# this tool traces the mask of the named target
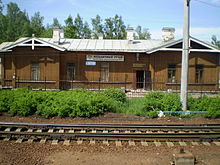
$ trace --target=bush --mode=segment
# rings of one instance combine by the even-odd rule
[[[29,90],[26,88],[19,88],[21,89],[17,89],[12,93],[14,94],[13,101],[14,102],[11,102],[9,106],[10,108],[8,112],[9,112],[9,114],[13,116],[17,114],[20,115],[25,116],[34,114],[36,110],[37,106],[38,102],[39,104],[39,100],[37,100],[37,97],[36,92]]]
[[[10,110],[10,106],[13,102],[14,98],[13,92],[9,90],[0,90],[0,112],[8,112]]]
[[[145,94],[144,106],[144,110],[150,111],[152,110],[161,111],[159,110],[166,111],[177,111],[181,110],[181,104],[180,99],[178,94],[170,93],[171,94],[160,92],[152,92],[146,95]]]
[[[164,111],[177,111],[181,110],[181,107],[179,95],[171,93],[171,94],[166,93],[162,92],[153,92],[149,93],[143,98],[138,98],[126,99],[124,92],[119,89],[111,88],[101,92],[94,92],[83,89],[78,89],[70,91],[53,92],[43,91],[32,91],[25,88],[20,89],[12,90],[0,90],[0,112],[6,111],[11,115],[21,115],[25,116],[34,114],[34,113],[42,116],[48,118],[55,116],[66,117],[88,117],[95,116],[101,114],[105,112],[113,112],[122,113],[133,114],[141,116],[147,116],[151,118],[157,117],[157,111],[161,110]],[[216,97],[212,98],[207,97],[195,98],[189,97],[188,102],[188,109],[191,111],[205,111],[207,112],[203,115],[208,118],[216,118],[220,117],[220,97]],[[183,115],[179,114],[172,113],[172,115],[178,115],[181,117],[189,117],[193,115],[191,114]]]
[[[55,116],[66,117],[90,117],[96,115],[102,114],[103,112],[110,111],[114,111],[116,106],[112,103],[117,102],[107,96],[101,95],[98,93],[94,93],[90,91],[82,89],[78,89],[76,90],[59,92],[52,96],[51,94],[47,99],[39,105],[38,106],[37,111],[36,113],[43,116],[43,117],[47,118]]]
[[[106,89],[100,93],[111,98],[117,101],[124,103],[126,100],[126,96],[125,91],[124,93],[121,89],[115,88],[110,88]]]
[[[167,111],[180,111],[181,109],[181,104],[179,95],[174,93],[169,93],[171,94],[165,94],[163,98],[161,100],[161,106],[162,110]]]
[[[158,113],[155,111],[149,111],[148,113],[147,111],[147,116],[150,118],[154,118],[158,117]]]
[[[149,110],[154,110],[158,111],[161,110],[162,106],[161,108],[161,100],[164,98],[165,94],[165,93],[158,91],[154,91],[156,92],[151,92],[145,95],[144,100],[144,110],[151,111]]]

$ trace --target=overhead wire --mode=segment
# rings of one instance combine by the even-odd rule
[[[213,7],[220,8],[220,6],[212,4],[213,3],[209,3],[201,0],[193,0],[196,1],[200,3],[202,3],[209,6]]]

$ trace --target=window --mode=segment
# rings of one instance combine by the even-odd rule
[[[70,80],[75,80],[75,64],[73,63],[68,63],[67,66],[67,79]]]
[[[31,66],[31,80],[37,81],[40,80],[40,68],[39,63],[32,63]]]
[[[176,65],[172,64],[168,65],[168,82],[171,83],[175,83],[176,81]]]
[[[204,66],[202,65],[196,65],[196,69],[195,82],[198,83],[202,83],[203,77],[203,70]]]
[[[103,82],[108,82],[109,80],[109,63],[101,63],[101,75],[100,80]]]

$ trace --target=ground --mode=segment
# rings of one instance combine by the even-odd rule
[[[170,148],[164,143],[161,146],[157,147],[152,143],[146,147],[138,145],[134,146],[123,145],[122,147],[117,147],[113,144],[106,146],[100,143],[95,145],[84,143],[80,145],[73,143],[69,146],[65,146],[61,144],[56,145],[35,143],[30,144],[26,142],[20,143],[0,141],[0,165],[73,165],[97,165],[101,164],[110,165],[142,165],[140,164],[149,165],[168,165],[172,160],[173,154],[178,152],[181,146],[177,145]],[[0,121],[13,122],[30,122],[37,123],[35,122],[48,123],[143,123],[147,124],[164,123],[198,124],[207,123],[220,123],[220,119],[205,119],[202,117],[197,116],[190,119],[181,119],[177,117],[167,117],[159,119],[151,119],[130,115],[107,113],[101,116],[95,117],[89,119],[79,118],[60,118],[56,117],[51,119],[44,119],[38,116],[24,117],[16,116],[11,118],[7,113],[3,113],[0,117]],[[189,143],[184,149],[194,154],[197,160],[197,165],[220,165],[220,147],[213,144],[210,146],[201,145],[197,146],[190,145]]]

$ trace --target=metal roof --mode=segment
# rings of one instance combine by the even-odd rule
[[[165,42],[161,40],[135,40],[131,42],[127,40],[116,40],[100,39],[102,40],[96,39],[60,39],[60,43],[58,44],[54,43],[52,38],[36,38],[36,40],[41,41],[43,41],[54,46],[55,45],[68,51],[95,51],[116,52],[145,52],[152,49],[156,47],[162,46]],[[0,47],[0,51],[2,51],[13,48],[14,47],[23,42],[27,42],[28,39],[30,40],[35,38],[36,37],[32,38],[21,38],[14,42],[6,42],[1,44]]]
[[[42,46],[38,44],[34,45],[30,45],[29,41],[34,41],[41,42],[43,47],[44,46],[49,46],[61,51],[84,51],[105,52],[145,52],[149,54],[163,49],[169,46],[182,42],[182,39],[178,40],[173,40],[165,42],[166,41],[160,40],[135,40],[131,41],[127,40],[122,40],[100,39],[71,39],[65,38],[60,40],[59,44],[55,43],[54,44],[53,38],[43,38],[31,37],[29,38],[21,38],[14,42],[5,42],[1,44],[0,45],[0,52],[10,51],[13,48],[17,46]],[[217,52],[220,52],[220,50],[214,46],[203,41],[201,41],[192,37],[190,37],[190,39],[200,44],[204,45]]]

